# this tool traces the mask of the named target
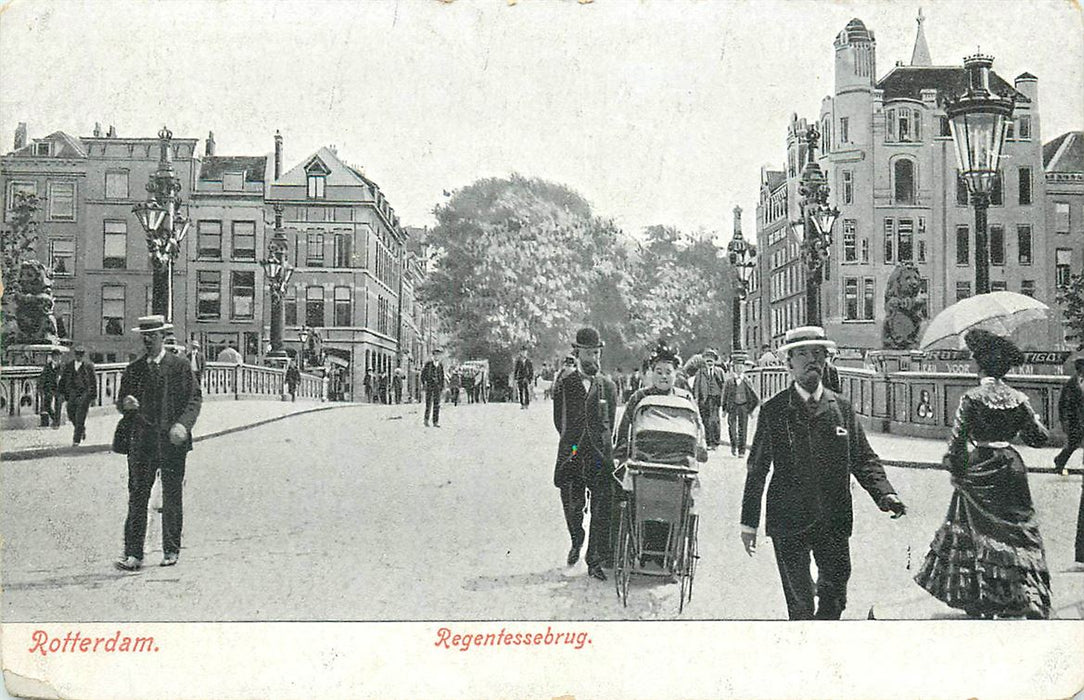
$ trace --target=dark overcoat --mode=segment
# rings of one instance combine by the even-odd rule
[[[166,434],[175,423],[183,424],[189,433],[186,445],[169,447],[174,449],[190,451],[192,447],[192,431],[202,405],[201,389],[187,360],[166,351],[160,363],[160,372],[163,379],[163,392],[160,412],[156,415],[151,415],[147,381],[148,359],[144,356],[130,363],[122,374],[120,386],[117,393],[117,407],[120,411],[124,396],[133,396],[141,402],[138,411],[127,413],[125,418],[134,419],[132,431],[133,440],[145,435]]]
[[[1068,378],[1062,389],[1058,404],[1058,413],[1061,424],[1070,444],[1079,443],[1084,437],[1084,394],[1081,390],[1077,376]]]
[[[895,493],[876,454],[871,447],[849,401],[826,388],[812,416],[793,384],[788,389],[775,395],[762,406],[748,464],[742,507],[741,524],[753,528],[759,525],[765,483],[771,471],[771,480],[767,487],[765,529],[768,537],[797,535],[819,523],[847,537],[852,533],[853,519],[850,482],[851,474],[878,504],[885,495]]]
[[[560,435],[554,474],[554,484],[558,488],[579,476],[583,477],[588,485],[610,477],[614,469],[613,454],[613,431],[618,400],[616,386],[611,379],[601,374],[589,378],[578,371],[570,371],[555,382],[553,390],[553,413],[554,425]],[[590,385],[586,391],[583,382],[585,378],[590,379]]]
[[[95,368],[91,362],[84,360],[77,371],[74,360],[65,363],[61,371],[58,386],[58,393],[71,403],[84,402],[90,404],[97,396],[97,382]]]

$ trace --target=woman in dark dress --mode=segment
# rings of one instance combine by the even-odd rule
[[[1036,448],[1046,443],[1049,434],[1032,408],[1026,395],[1002,381],[1009,368],[1023,363],[1023,355],[1010,341],[983,330],[972,330],[964,337],[979,367],[980,384],[961,398],[948,451],[942,463],[951,471],[954,490],[945,522],[937,532],[915,581],[933,596],[973,617],[1024,617],[1042,620],[1049,617],[1051,598],[1049,573],[1022,458],[1008,442],[1018,435],[1025,444]],[[968,442],[975,446],[969,455]]]

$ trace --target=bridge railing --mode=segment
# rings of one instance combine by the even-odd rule
[[[201,386],[205,399],[251,399],[266,398],[281,399],[286,393],[285,370],[280,368],[241,364],[214,363],[206,363]],[[38,380],[42,367],[26,366],[0,367],[0,428],[28,427],[42,413],[42,396],[38,389]],[[112,407],[116,400],[122,374],[128,363],[109,363],[94,366],[98,393],[90,408]],[[327,379],[314,375],[302,374],[297,393],[298,398],[322,401],[327,400]]]

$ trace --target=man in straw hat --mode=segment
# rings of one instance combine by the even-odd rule
[[[146,355],[128,364],[121,378],[117,406],[131,426],[126,441],[115,447],[128,454],[128,511],[124,531],[124,558],[115,563],[117,568],[128,571],[139,570],[142,565],[148,503],[157,472],[161,473],[162,487],[163,567],[177,564],[181,543],[182,517],[182,484],[187,454],[192,448],[192,430],[201,408],[201,391],[187,360],[165,350],[164,334],[172,328],[161,315],[140,317],[139,326],[132,330],[140,335]]]
[[[589,576],[604,581],[608,578],[602,569],[613,566],[610,538],[611,507],[615,483],[611,476],[614,470],[612,437],[618,398],[616,387],[612,380],[600,373],[600,362],[603,343],[596,328],[584,327],[577,332],[572,352],[577,362],[576,369],[562,375],[554,384],[553,399],[554,424],[560,436],[554,475],[554,486],[559,487],[566,523],[572,541],[566,564],[572,566],[578,561],[585,537],[583,522],[587,491],[589,491],[591,520],[586,559]]]
[[[836,346],[820,327],[808,326],[789,330],[778,353],[784,357],[793,379],[791,386],[763,403],[748,463],[741,517],[741,538],[749,556],[755,553],[762,498],[769,471],[773,472],[766,499],[766,532],[772,539],[790,620],[839,619],[846,604],[846,589],[851,571],[849,544],[853,520],[849,478],[851,474],[868,491],[881,510],[900,518],[907,510],[888,480],[879,459],[869,444],[848,400],[823,386],[822,378],[828,350]],[[814,590],[810,569],[810,553],[817,564],[818,579]]]

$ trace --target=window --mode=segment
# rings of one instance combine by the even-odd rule
[[[255,279],[255,271],[231,271],[231,318],[236,319],[254,319]]]
[[[49,142],[36,142],[33,146],[34,155],[39,156],[50,156],[50,146]]]
[[[990,242],[990,263],[993,265],[1005,265],[1005,243],[1004,226],[1000,224],[992,224],[989,226]]]
[[[968,281],[956,281],[956,302],[971,297],[971,283]]]
[[[969,227],[966,225],[958,225],[956,231],[956,265],[969,265],[970,259],[969,242],[970,244]]]
[[[286,290],[284,306],[285,318],[285,325],[294,326],[298,325],[297,322],[298,314],[297,293],[296,288],[291,287]]]
[[[125,297],[125,287],[121,286],[107,285],[102,287],[102,322],[101,331],[102,335],[119,336],[124,335]]]
[[[1058,248],[1056,251],[1055,264],[1056,262],[1055,275],[1055,284],[1060,287],[1069,283],[1071,275],[1071,269],[1072,249]]]
[[[842,172],[843,190],[843,204],[852,204],[854,197],[853,171],[848,171]]]
[[[1007,291],[1007,282],[1003,280],[996,280],[990,282],[990,291]]]
[[[822,145],[822,153],[829,153],[832,149],[832,132],[831,130],[832,122],[830,117],[826,116],[822,121],[821,125]]]
[[[1070,230],[1070,204],[1067,202],[1055,202],[1055,232],[1059,234],[1068,234]]]
[[[7,194],[6,207],[8,211],[14,210],[16,194],[20,192],[30,195],[37,195],[37,183],[32,181],[13,181],[9,184]]]
[[[939,136],[944,137],[951,137],[951,132],[950,121],[948,117],[942,114],[939,119]]]
[[[112,170],[105,173],[105,196],[109,199],[124,199],[128,198],[129,194],[128,171]]]
[[[1020,167],[1018,170],[1018,201],[1020,205],[1030,205],[1032,202],[1032,193],[1031,170],[1029,167]]]
[[[114,269],[126,269],[126,236],[127,230],[125,221],[104,220],[103,268]]]
[[[306,305],[305,324],[311,327],[321,327],[325,325],[324,320],[324,289],[319,286],[311,286],[306,288]]]
[[[73,239],[54,239],[49,241],[49,258],[53,276],[58,277],[72,276],[74,273],[74,265],[75,243]]]
[[[1032,264],[1032,230],[1030,225],[1017,225],[1017,237],[1018,259],[1019,264],[1024,265],[1028,265]]]
[[[999,206],[1003,205],[1003,178],[1000,171],[993,177],[993,186],[990,197],[990,205]]]
[[[198,270],[197,275],[197,307],[196,314],[198,320],[216,320],[221,318],[221,272],[216,270]]]
[[[348,232],[336,232],[334,235],[334,266],[340,268],[352,267],[352,233]]]
[[[352,326],[351,301],[351,287],[339,286],[334,288],[334,326]]]
[[[222,249],[222,221],[197,221],[197,258],[202,259],[220,260]]]
[[[244,183],[244,173],[240,172],[227,172],[222,174],[222,185],[224,191],[242,191]]]
[[[324,262],[324,237],[322,232],[309,231],[307,235],[306,240],[306,264],[309,266],[322,267]]]
[[[910,262],[914,260],[914,223],[912,219],[900,219],[898,223],[897,252],[897,260],[900,262]]]
[[[965,179],[958,172],[957,176],[956,191],[956,198],[957,206],[968,206],[969,194],[968,187]]]
[[[840,129],[839,133],[840,137],[839,139],[840,143],[849,143],[849,117],[840,117]]]
[[[844,263],[852,263],[857,261],[856,228],[856,221],[852,219],[845,219],[843,222],[842,234],[843,260]]]
[[[1015,136],[1014,123],[1012,120],[1005,120],[1005,140],[1015,140]]]
[[[863,318],[867,320],[873,320],[875,316],[875,282],[874,278],[868,277],[864,281]]]
[[[256,257],[256,234],[254,221],[236,221],[232,223],[232,258],[235,260],[248,260],[255,261]]]
[[[906,142],[911,140],[911,113],[909,109],[901,109],[898,114],[897,125],[898,123],[898,141]]]
[[[307,180],[307,196],[310,198],[325,198],[326,176],[322,175],[317,175],[309,174]]]
[[[52,220],[73,221],[75,217],[75,183],[69,182],[48,183],[48,218]]]
[[[926,241],[921,239],[918,242],[918,247],[917,262],[922,263],[927,262],[926,247]]]
[[[916,297],[916,310],[919,314],[921,318],[929,318],[929,278],[920,278],[920,283],[918,295]]]
[[[858,320],[858,278],[844,278],[844,320]]]
[[[894,252],[894,230],[893,219],[887,217],[884,221],[884,263],[889,264],[893,263],[895,259]]]
[[[1018,128],[1017,129],[1017,140],[1031,140],[1031,120],[1029,115],[1022,115],[1017,117]]]
[[[892,142],[895,138],[897,126],[896,119],[896,109],[890,109],[886,111],[886,119],[885,142],[888,143]]]
[[[894,184],[895,202],[898,204],[913,204],[915,200],[915,189],[914,162],[908,159],[902,158],[894,162]]]
[[[57,321],[57,333],[60,338],[64,339],[68,339],[72,338],[72,329],[73,309],[74,299],[58,297],[54,299],[54,307],[53,314]]]
[[[1021,281],[1020,293],[1033,298],[1035,295],[1036,287],[1035,280],[1026,279]]]

